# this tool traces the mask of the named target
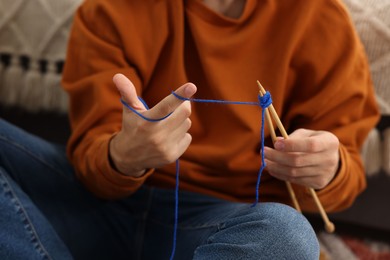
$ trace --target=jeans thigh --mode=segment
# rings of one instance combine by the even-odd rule
[[[17,184],[10,178],[3,168],[0,167],[0,259],[52,259],[67,260],[72,259],[68,250],[64,244],[45,217],[42,214],[31,202],[24,192],[21,191]]]
[[[15,195],[22,203],[21,207],[31,219],[44,218],[51,224],[57,234],[67,246],[75,259],[132,259],[137,253],[137,235],[139,223],[142,221],[144,206],[143,200],[147,200],[148,193],[140,191],[130,198],[116,201],[110,201],[99,199],[85,189],[75,176],[73,168],[66,158],[65,148],[49,142],[28,133],[0,119],[0,166],[3,170],[2,174],[11,179],[12,189],[21,191]],[[40,225],[39,229],[45,229],[44,225]],[[37,210],[43,214],[36,214]]]

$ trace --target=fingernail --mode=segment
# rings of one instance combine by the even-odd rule
[[[185,87],[184,92],[187,97],[190,97],[195,94],[196,90],[196,89],[195,85],[191,84],[189,84]]]
[[[281,141],[277,141],[277,143],[276,141],[274,145],[275,149],[276,149],[280,151],[283,151],[285,147],[284,143]]]

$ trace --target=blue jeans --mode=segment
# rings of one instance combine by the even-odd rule
[[[0,119],[0,259],[169,259],[172,247],[174,215],[174,191],[147,187],[143,187],[130,197],[115,201],[109,201],[96,198],[83,187],[75,177],[73,170],[66,158],[64,148],[48,142],[27,133]],[[175,259],[233,259],[319,259],[319,245],[312,227],[302,215],[288,206],[276,203],[259,203],[256,207],[243,203],[234,203],[199,194],[182,191],[179,194],[179,219]]]

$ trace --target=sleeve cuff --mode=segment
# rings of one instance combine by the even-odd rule
[[[106,135],[99,138],[102,140],[96,140],[99,144],[96,153],[102,155],[102,158],[97,158],[96,166],[99,174],[102,176],[102,181],[100,189],[99,189],[102,196],[106,198],[119,198],[128,196],[135,192],[146,180],[154,171],[154,169],[150,169],[145,172],[142,176],[138,177],[133,177],[125,175],[114,169],[111,164],[108,151],[109,151],[109,142],[113,135]]]

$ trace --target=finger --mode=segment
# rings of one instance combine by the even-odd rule
[[[121,95],[122,98],[128,105],[137,110],[146,110],[145,106],[143,104],[139,99],[137,95],[136,90],[133,84],[127,77],[122,74],[117,74],[113,77],[113,81]]]
[[[174,146],[169,152],[165,154],[165,156],[163,160],[163,164],[160,166],[174,162],[176,160],[181,157],[188,148],[192,140],[192,136],[188,133],[185,133],[180,139],[176,141]]]
[[[318,174],[318,170],[316,171],[312,171],[312,172],[308,169],[312,169],[311,170],[315,168],[315,165],[299,166],[292,166],[288,164],[281,164],[277,162],[267,159],[266,160],[266,167],[269,172],[273,174],[277,174],[285,176],[296,177],[310,176],[314,176]]]
[[[323,160],[324,154],[322,153],[311,153],[293,152],[295,153],[289,152],[282,152],[268,147],[264,147],[265,160],[266,159],[272,161],[281,165],[283,165],[291,167],[301,167],[312,166],[316,165]]]
[[[339,152],[331,153],[287,153],[278,151],[269,147],[265,147],[264,150],[265,159],[266,159],[280,165],[283,165],[289,167],[317,167],[326,168],[328,167],[334,169],[338,168],[339,164]]]
[[[284,166],[279,165],[267,160],[266,163],[267,164],[266,169],[269,174],[274,177],[280,180],[285,181],[317,189],[321,189],[327,185],[332,178],[327,175],[319,172],[318,168],[312,167],[292,168]]]
[[[275,142],[274,146],[278,151],[289,152],[296,152],[313,153],[322,152],[328,148],[328,142],[333,145],[334,140],[330,140],[328,135],[323,132],[300,129],[290,135],[288,139],[280,139]]]
[[[176,108],[170,116],[164,120],[161,124],[168,132],[168,134],[180,127],[181,123],[182,125],[187,119],[188,121],[191,114],[191,104],[188,102],[184,102]]]
[[[156,105],[151,109],[148,112],[148,117],[153,118],[160,118],[165,116],[171,113],[177,109],[182,103],[187,101],[179,99],[172,94],[162,100]],[[176,94],[185,98],[189,98],[195,94],[197,90],[196,86],[194,84],[190,83],[186,83],[180,87],[175,91]]]
[[[192,136],[188,133],[184,133],[186,134],[180,140],[177,144],[177,150],[179,154],[178,158],[186,151],[190,144],[192,140]]]
[[[188,118],[182,122],[174,128],[170,129],[169,132],[168,132],[164,135],[175,143],[178,141],[176,140],[181,140],[186,133],[187,133],[191,126],[191,120]]]

